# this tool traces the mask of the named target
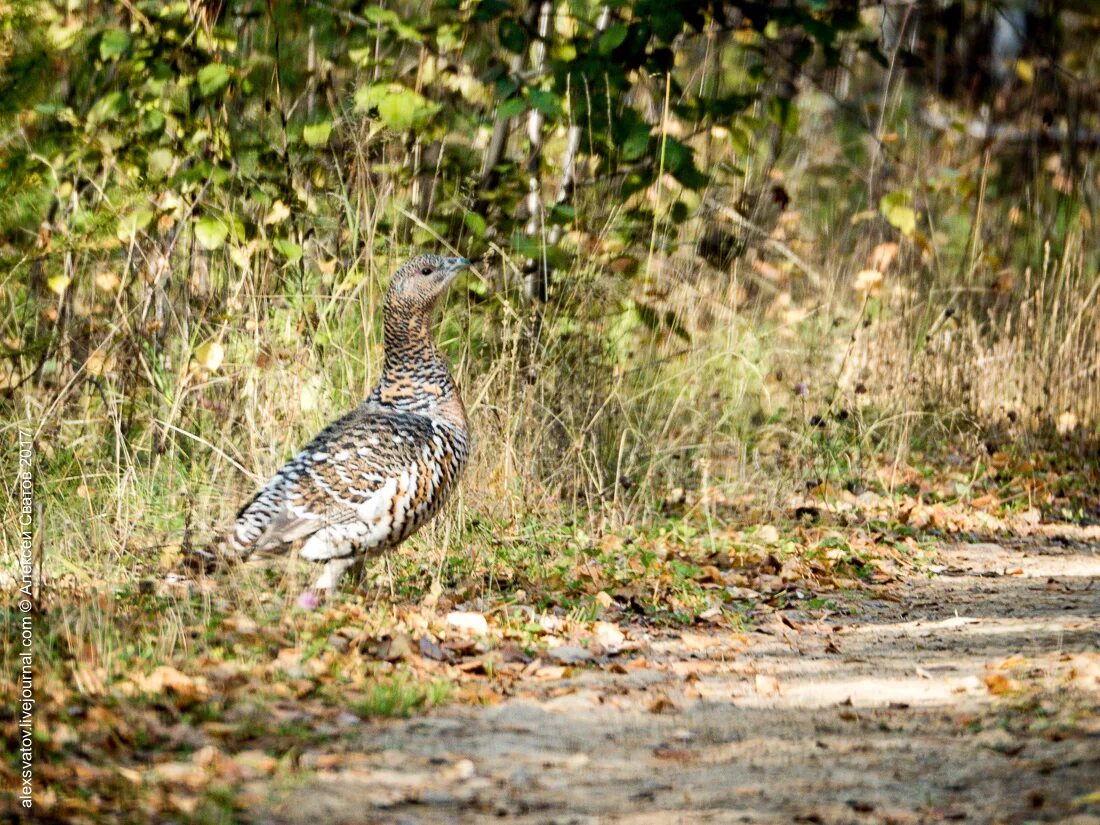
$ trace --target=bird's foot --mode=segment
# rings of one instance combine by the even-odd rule
[[[331,591],[337,587],[346,572],[360,562],[361,558],[355,555],[336,559],[332,559],[325,563],[323,571],[313,585],[313,589],[321,591]]]

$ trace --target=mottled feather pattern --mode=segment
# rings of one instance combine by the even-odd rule
[[[365,404],[324,430],[282,468],[239,514],[229,543],[232,550],[242,554],[286,551],[296,522],[312,535],[324,530],[333,537],[346,535],[348,547],[331,546],[330,557],[390,548],[403,540],[435,514],[456,482],[468,456],[468,436],[462,429],[424,415],[376,410]]]
[[[315,587],[334,587],[345,570],[364,556],[376,555],[399,544],[437,513],[457,483],[469,456],[469,437],[465,409],[445,362],[434,345],[430,330],[431,311],[437,299],[457,272],[469,264],[464,260],[420,255],[396,272],[386,296],[383,315],[385,352],[382,379],[362,404],[327,427],[290,459],[239,513],[222,549],[236,558],[278,555],[297,548],[300,558],[327,564]]]

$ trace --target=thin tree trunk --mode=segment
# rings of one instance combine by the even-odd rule
[[[542,205],[540,175],[542,156],[542,130],[546,116],[538,109],[532,106],[527,113],[527,134],[530,145],[527,164],[528,180],[528,194],[525,200],[527,219],[524,232],[528,237],[538,238],[544,226],[544,211]],[[539,9],[537,38],[532,47],[532,73],[535,78],[544,72],[550,23],[553,7],[552,2],[542,2]],[[546,280],[548,274],[543,260],[530,259],[525,263],[524,296],[529,301],[544,301],[546,297]]]
[[[583,127],[574,118],[567,134],[567,142],[562,161],[562,173],[555,200],[555,206],[567,203],[571,198],[575,189],[576,177],[576,160],[583,134]],[[605,5],[601,9],[595,28],[598,35],[607,29],[611,16],[610,7]],[[552,245],[559,242],[564,231],[561,224],[556,224],[551,230],[548,242]],[[568,91],[569,98],[576,92],[571,85]]]
[[[504,157],[508,139],[512,126],[512,118],[498,116],[495,119],[491,137],[484,153],[480,178],[480,185],[483,191],[491,190],[496,186],[499,176],[496,169]],[[523,67],[524,53],[512,55],[509,62],[509,73],[512,77],[519,75]],[[532,2],[525,11],[523,16],[528,27],[534,27],[540,6],[537,2]]]
[[[418,136],[413,147],[413,168],[412,207],[417,216],[426,220],[430,213],[434,200],[443,151],[443,142],[435,139],[425,145]],[[424,63],[428,52],[422,47],[415,88],[418,93],[423,93],[423,80]]]

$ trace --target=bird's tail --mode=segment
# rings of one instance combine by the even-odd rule
[[[193,546],[184,548],[183,565],[196,572],[211,573],[229,568],[246,560],[249,555],[247,548],[241,547],[232,529],[216,535],[204,546]]]
[[[192,547],[184,553],[182,563],[185,568],[196,572],[211,573],[219,569],[222,565],[222,559],[212,545],[207,547]]]

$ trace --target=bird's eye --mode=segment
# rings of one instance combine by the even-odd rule
[[[431,267],[425,267],[421,270],[421,274],[425,275],[429,275],[433,271]]]

